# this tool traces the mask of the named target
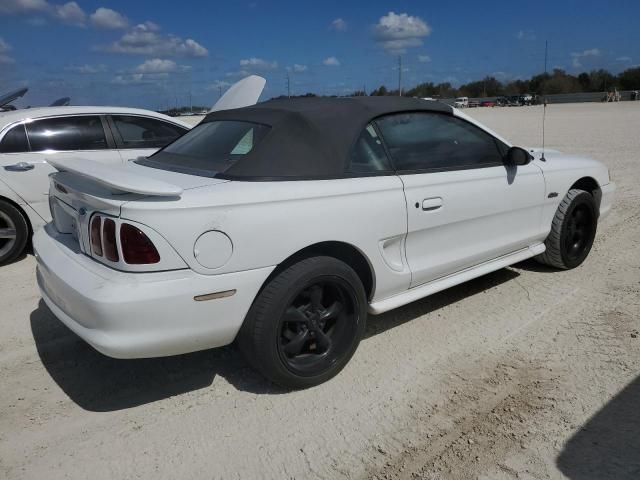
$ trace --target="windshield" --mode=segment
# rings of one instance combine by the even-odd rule
[[[149,158],[138,160],[136,163],[156,168],[203,176],[212,177],[227,170],[242,156],[250,153],[269,130],[268,126],[255,123],[240,121],[213,121],[200,124],[172,143]]]

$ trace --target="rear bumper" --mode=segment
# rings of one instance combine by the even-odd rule
[[[600,213],[600,218],[604,218],[611,210],[615,194],[616,186],[614,182],[611,182],[601,187]]]
[[[94,261],[65,242],[66,235],[59,234],[50,224],[34,234],[33,242],[37,263],[37,280],[44,301],[56,316],[69,328],[103,354],[116,358],[141,358],[174,355],[225,345],[233,341],[256,294],[274,267],[220,275],[201,275],[189,270],[146,273],[128,273],[116,271]],[[194,296],[236,289],[232,296],[205,301],[195,301]]]

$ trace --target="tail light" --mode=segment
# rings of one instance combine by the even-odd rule
[[[155,264],[160,262],[160,255],[154,244],[143,231],[133,225],[120,221],[116,223],[113,219],[95,214],[90,223],[90,239],[92,254],[96,257],[103,257],[110,262],[119,263],[121,256],[126,264],[134,265]],[[119,226],[120,243],[117,242],[117,231]]]
[[[118,250],[116,242],[116,224],[112,219],[106,218],[103,223],[103,236],[104,254],[106,259],[115,262],[119,262],[119,257]]]
[[[123,255],[125,262],[129,264],[153,264],[160,262],[160,256],[156,248],[149,238],[139,229],[132,225],[123,222],[120,227],[120,238]]]
[[[98,216],[94,216],[91,222],[90,231],[90,240],[93,254],[99,257],[103,256],[102,244],[101,229],[102,217]]]

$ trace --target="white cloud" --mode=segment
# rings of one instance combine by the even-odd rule
[[[531,30],[521,30],[517,32],[516,37],[518,40],[522,40],[531,41],[536,40],[536,37],[535,33]]]
[[[75,26],[85,26],[86,18],[86,14],[82,9],[75,1],[71,1],[62,5],[55,5],[54,15],[57,19],[64,23]]]
[[[427,55],[418,55],[418,61],[421,63],[426,63],[431,62],[431,57]]]
[[[135,68],[135,72],[140,73],[166,73],[175,72],[178,68],[176,62],[170,60],[155,58],[146,61],[139,65]]]
[[[0,3],[0,14],[18,14],[42,12],[46,11],[51,8],[46,0],[3,0]]]
[[[240,60],[239,64],[245,70],[257,71],[261,71],[274,70],[278,68],[278,64],[277,61],[270,61],[254,57],[249,58]]]
[[[9,64],[14,63],[14,59],[8,55],[8,52],[12,50],[12,48],[4,39],[0,37],[0,64]]]
[[[135,84],[148,83],[144,82],[145,78],[144,74],[138,73],[140,74],[122,75],[118,75],[112,79],[111,83],[119,85],[131,85]]]
[[[159,34],[159,26],[150,21],[137,25],[125,34],[118,40],[108,45],[99,47],[97,49],[115,53],[138,55],[182,57],[204,57],[208,55],[208,50],[193,39],[185,39],[171,34],[167,35]]]
[[[616,58],[616,61],[621,62],[631,62],[632,60],[632,58],[628,56],[621,56]]]
[[[336,18],[336,19],[332,21],[329,28],[332,30],[336,31],[341,32],[347,31],[348,27],[347,23],[344,19],[340,18]]]
[[[588,49],[581,52],[575,52],[571,53],[572,61],[572,66],[575,68],[581,68],[582,66],[581,60],[587,57],[595,57],[600,56],[601,53],[599,49],[595,48],[591,48],[593,49]]]
[[[220,89],[224,90],[233,85],[229,82],[218,80],[216,80],[216,81],[206,87],[206,90],[212,90],[219,91]]]
[[[123,29],[128,27],[129,23],[128,19],[123,15],[116,11],[108,8],[100,7],[89,17],[93,26],[106,29]]]
[[[322,63],[326,66],[340,66],[341,64],[339,60],[334,56],[331,56],[325,59],[324,59]]]
[[[422,46],[424,37],[428,36],[431,32],[430,26],[423,20],[419,17],[409,15],[405,13],[397,14],[393,12],[389,12],[388,14],[380,18],[377,24],[373,26],[374,39],[389,53],[398,54],[406,53],[406,49],[409,48]]]
[[[287,71],[295,73],[303,73],[307,71],[308,69],[308,65],[294,64],[293,66],[289,67],[287,67]]]
[[[95,65],[84,64],[84,65],[73,66],[69,66],[64,69],[67,71],[83,74],[93,74],[105,72],[107,71],[107,66],[103,64]]]

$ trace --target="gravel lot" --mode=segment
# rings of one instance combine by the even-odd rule
[[[347,369],[329,383],[307,391],[289,393],[277,390],[251,371],[233,347],[170,358],[133,361],[113,360],[98,354],[57,321],[38,298],[32,255],[0,270],[0,479],[225,478],[329,479],[390,478],[577,479],[640,478],[640,159],[640,103],[551,105],[547,111],[547,147],[591,155],[606,162],[619,189],[613,212],[600,226],[594,249],[583,267],[567,272],[550,271],[531,261],[502,270],[370,320],[366,337]],[[468,112],[518,144],[539,146],[542,107],[473,109]]]

